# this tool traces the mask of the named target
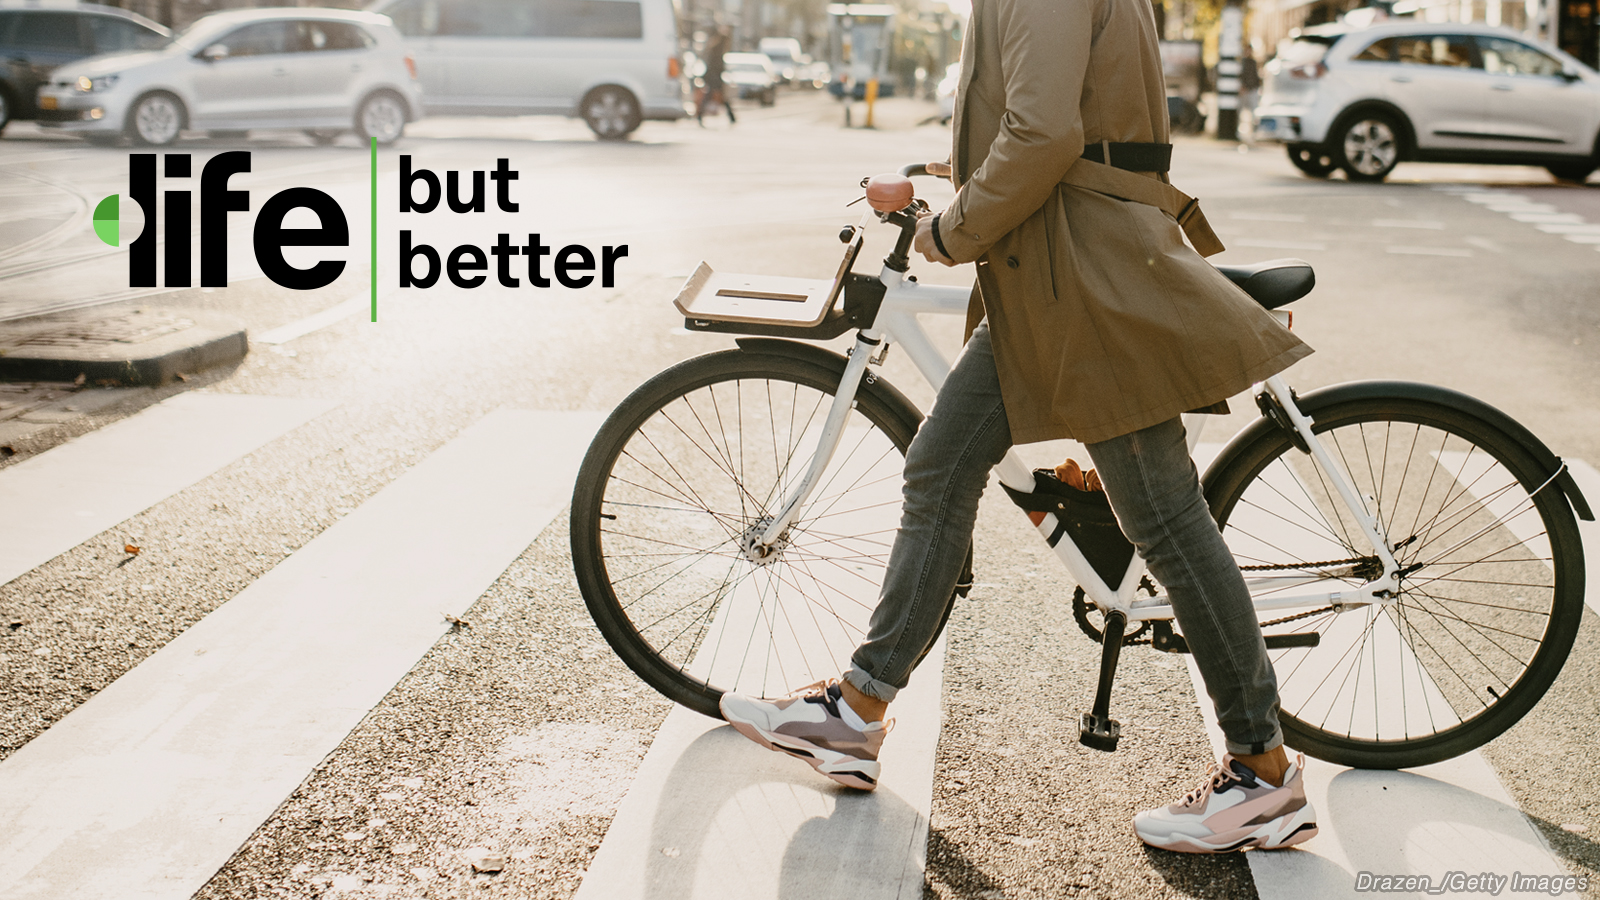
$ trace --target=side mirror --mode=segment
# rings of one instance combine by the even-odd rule
[[[206,47],[200,53],[201,58],[208,62],[215,62],[229,57],[229,51],[226,45],[220,44],[214,44]]]
[[[1582,80],[1582,76],[1577,72],[1570,69],[1566,69],[1561,72],[1559,77],[1569,84],[1577,82]]]

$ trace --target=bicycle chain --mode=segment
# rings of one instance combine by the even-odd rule
[[[1086,593],[1081,586],[1075,589],[1073,597],[1073,611],[1074,619],[1083,633],[1096,643],[1102,643],[1104,632],[1089,620],[1088,615],[1091,609],[1087,601]],[[1272,564],[1240,566],[1241,571],[1296,570],[1329,568],[1341,565],[1358,565],[1368,560],[1359,558],[1293,564]],[[1288,623],[1334,611],[1331,605],[1259,623],[1262,628]],[[1125,636],[1123,646],[1149,645],[1153,640],[1145,635],[1150,627],[1148,622],[1142,622],[1139,628]],[[1155,596],[1157,591],[1146,576],[1141,578],[1140,588]]]

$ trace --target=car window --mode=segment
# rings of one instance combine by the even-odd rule
[[[93,15],[88,21],[94,53],[106,53],[119,51],[153,49],[164,45],[168,39],[164,35],[133,22],[105,15]]]
[[[1553,77],[1559,75],[1565,70],[1560,61],[1532,47],[1517,41],[1497,37],[1479,36],[1478,40],[1485,70],[1497,74]]]
[[[299,44],[297,23],[285,21],[271,21],[249,24],[228,33],[214,43],[221,44],[227,47],[229,57],[256,56],[294,52]]]
[[[384,13],[390,17],[401,34],[408,37],[430,36],[437,33],[440,19],[440,6],[437,0],[402,0],[384,9]]]
[[[1427,65],[1462,68],[1479,68],[1474,46],[1469,36],[1461,35],[1405,35],[1394,38],[1395,60],[1404,64]]]
[[[1352,57],[1352,61],[1371,61],[1392,62],[1396,61],[1395,50],[1395,38],[1385,38],[1374,42]]]
[[[436,33],[441,36],[504,37],[512,38],[537,36],[538,31],[535,5],[519,0],[456,0],[441,5]]]
[[[545,16],[542,31],[543,36],[554,37],[631,39],[642,38],[642,16],[640,3],[635,0],[549,0],[544,6]]]
[[[21,49],[61,52],[84,52],[77,15],[63,12],[26,12],[21,15],[13,30],[10,43]]]
[[[376,41],[362,29],[352,23],[320,21],[304,21],[297,24],[300,28],[300,50],[313,52],[318,51],[358,50],[373,46]]]

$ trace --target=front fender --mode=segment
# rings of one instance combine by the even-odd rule
[[[1579,518],[1585,521],[1594,521],[1594,515],[1571,473],[1560,459],[1536,436],[1524,426],[1500,410],[1478,399],[1448,388],[1412,382],[1392,381],[1359,381],[1324,387],[1297,399],[1297,404],[1303,413],[1315,420],[1317,412],[1335,405],[1353,401],[1393,399],[1429,401],[1445,405],[1479,419],[1489,426],[1504,432],[1532,455],[1544,477],[1555,476],[1554,485],[1559,488]],[[1264,418],[1259,418],[1236,435],[1208,468],[1203,482],[1207,483],[1249,445],[1279,426]]]

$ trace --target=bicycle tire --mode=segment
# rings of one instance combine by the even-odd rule
[[[1287,745],[1329,762],[1358,768],[1395,769],[1435,763],[1476,749],[1511,727],[1540,700],[1563,666],[1581,621],[1585,572],[1577,523],[1565,497],[1533,453],[1496,425],[1436,398],[1370,397],[1339,401],[1315,410],[1313,430],[1370,508],[1374,504],[1402,568],[1424,564],[1403,577],[1397,603],[1317,613],[1263,629],[1269,633],[1316,631],[1322,641],[1316,648],[1269,651],[1279,678],[1282,727]],[[1373,575],[1376,558],[1309,454],[1299,452],[1283,428],[1262,428],[1243,446],[1230,446],[1205,477],[1207,500],[1241,566],[1288,565],[1367,557],[1366,571],[1342,580],[1354,587]],[[1299,571],[1329,574],[1335,567],[1306,566]]]
[[[572,505],[571,536],[575,572],[590,615],[607,642],[629,668],[665,697],[702,714],[719,718],[718,703],[725,689],[774,698],[819,678],[835,676],[864,635],[898,519],[904,454],[921,420],[921,413],[888,383],[874,376],[862,379],[841,445],[775,560],[759,564],[739,548],[788,485],[803,474],[845,366],[845,358],[814,347],[790,354],[737,349],[708,354],[674,365],[640,386],[616,408],[597,433],[578,474]],[[830,532],[818,524],[824,519],[850,529]]]

